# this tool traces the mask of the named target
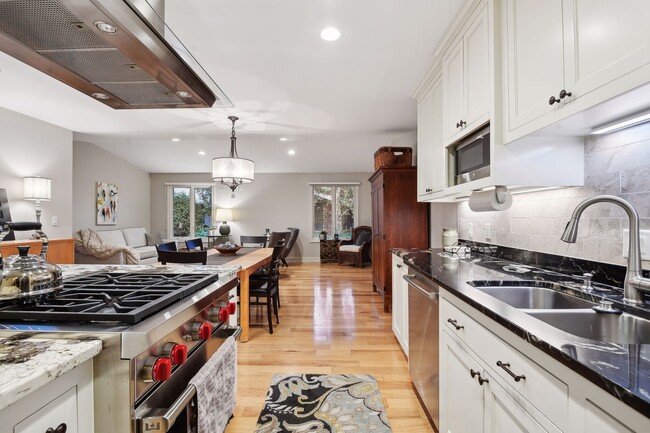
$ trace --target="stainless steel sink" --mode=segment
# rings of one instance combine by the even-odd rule
[[[624,313],[620,315],[596,313],[594,310],[574,311],[532,311],[528,314],[561,330],[571,334],[592,340],[623,344],[650,344],[650,321]]]
[[[571,309],[590,308],[596,304],[589,301],[543,287],[523,286],[489,286],[475,288],[516,308],[523,309]]]

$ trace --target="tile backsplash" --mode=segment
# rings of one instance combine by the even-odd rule
[[[473,240],[517,248],[582,258],[606,263],[627,264],[623,255],[623,231],[628,228],[627,216],[621,208],[615,205],[600,203],[587,208],[580,221],[578,239],[574,245],[561,242],[560,236],[575,207],[585,198],[600,194],[616,195],[630,202],[637,210],[641,218],[641,229],[650,229],[650,123],[607,135],[599,136],[590,136],[585,139],[585,187],[567,188],[513,195],[513,206],[505,212],[477,212],[470,211],[467,200],[458,204],[458,222],[460,238],[469,239],[468,224],[473,224]],[[486,224],[490,224],[491,238],[485,239]],[[650,261],[644,261],[644,268],[650,267]]]

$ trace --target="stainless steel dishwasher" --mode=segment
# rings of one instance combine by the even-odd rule
[[[409,371],[412,381],[429,416],[435,425],[437,431],[439,424],[439,287],[429,279],[411,270],[403,277],[408,284],[409,344]]]

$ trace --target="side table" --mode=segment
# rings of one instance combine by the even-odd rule
[[[320,263],[330,263],[338,261],[338,248],[339,240],[329,239],[331,240],[320,240]]]

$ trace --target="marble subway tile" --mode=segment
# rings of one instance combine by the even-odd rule
[[[620,218],[592,218],[589,222],[589,226],[588,237],[591,238],[615,240],[617,241],[621,239],[621,229]]]
[[[630,128],[625,129],[611,134],[587,136],[585,140],[585,153],[590,154],[604,150],[611,149],[646,140],[650,137],[650,123],[645,124]]]
[[[583,192],[588,189],[590,194],[585,194],[585,198],[595,194],[603,194],[620,195],[622,186],[621,183],[621,177],[620,172],[616,171],[617,172],[600,174],[601,173],[590,174],[590,173],[585,176],[585,188],[583,188]]]
[[[621,171],[621,193],[631,193],[650,192],[650,166],[647,166],[634,169]]]

